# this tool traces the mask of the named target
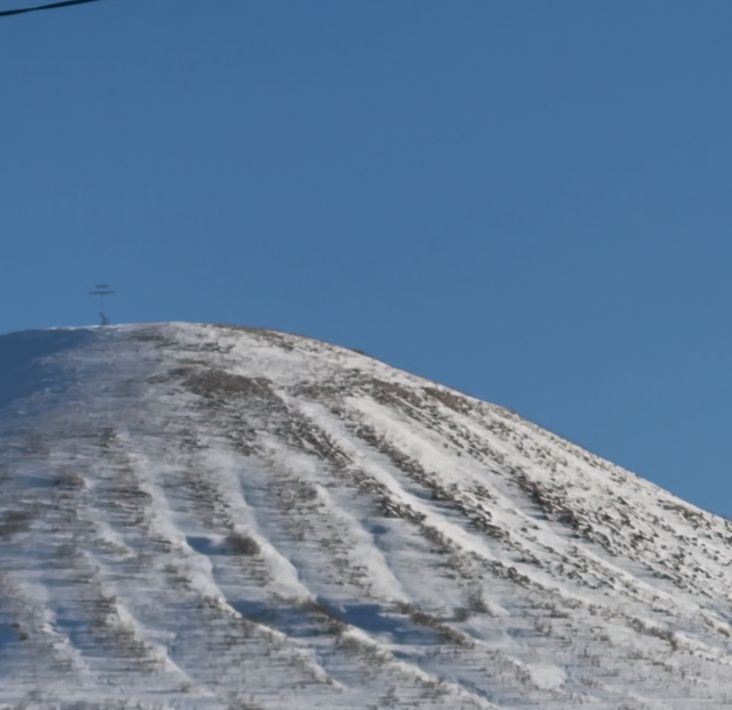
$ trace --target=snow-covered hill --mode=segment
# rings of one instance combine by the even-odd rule
[[[0,707],[287,708],[732,708],[732,524],[688,504],[509,412],[386,366],[356,352],[275,332],[204,325],[168,324],[19,333],[0,337]]]

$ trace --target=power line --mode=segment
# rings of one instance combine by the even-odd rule
[[[20,8],[7,10],[0,10],[0,17],[15,15],[38,11],[44,10],[55,9],[75,5],[101,1],[99,0],[62,0],[62,1],[24,8]]]

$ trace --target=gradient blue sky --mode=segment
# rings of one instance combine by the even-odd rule
[[[350,0],[110,0],[73,8],[0,20],[0,331],[94,322],[97,307],[85,292],[98,280],[118,288],[109,310],[115,322],[166,320],[236,322],[288,330],[363,349],[383,360],[504,405],[707,508],[732,516],[730,331],[732,194],[732,4],[727,0],[518,1]],[[23,0],[0,0],[0,10],[23,4]]]

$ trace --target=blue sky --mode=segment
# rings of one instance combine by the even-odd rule
[[[725,0],[512,1],[345,0],[108,0],[86,6],[0,19],[0,331],[94,322],[96,306],[86,292],[99,280],[117,287],[109,312],[116,322],[163,320],[235,322],[288,330],[367,350],[383,360],[504,405],[707,508],[732,516],[729,421],[730,369],[732,106],[732,4]],[[24,3],[0,0],[0,10]]]

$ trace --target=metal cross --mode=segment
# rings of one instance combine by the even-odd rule
[[[100,325],[104,326],[109,324],[109,319],[105,313],[104,308],[104,300],[105,296],[112,295],[116,292],[110,289],[108,284],[97,284],[94,290],[90,291],[90,295],[98,295],[100,299],[100,310],[99,314],[100,320]]]

